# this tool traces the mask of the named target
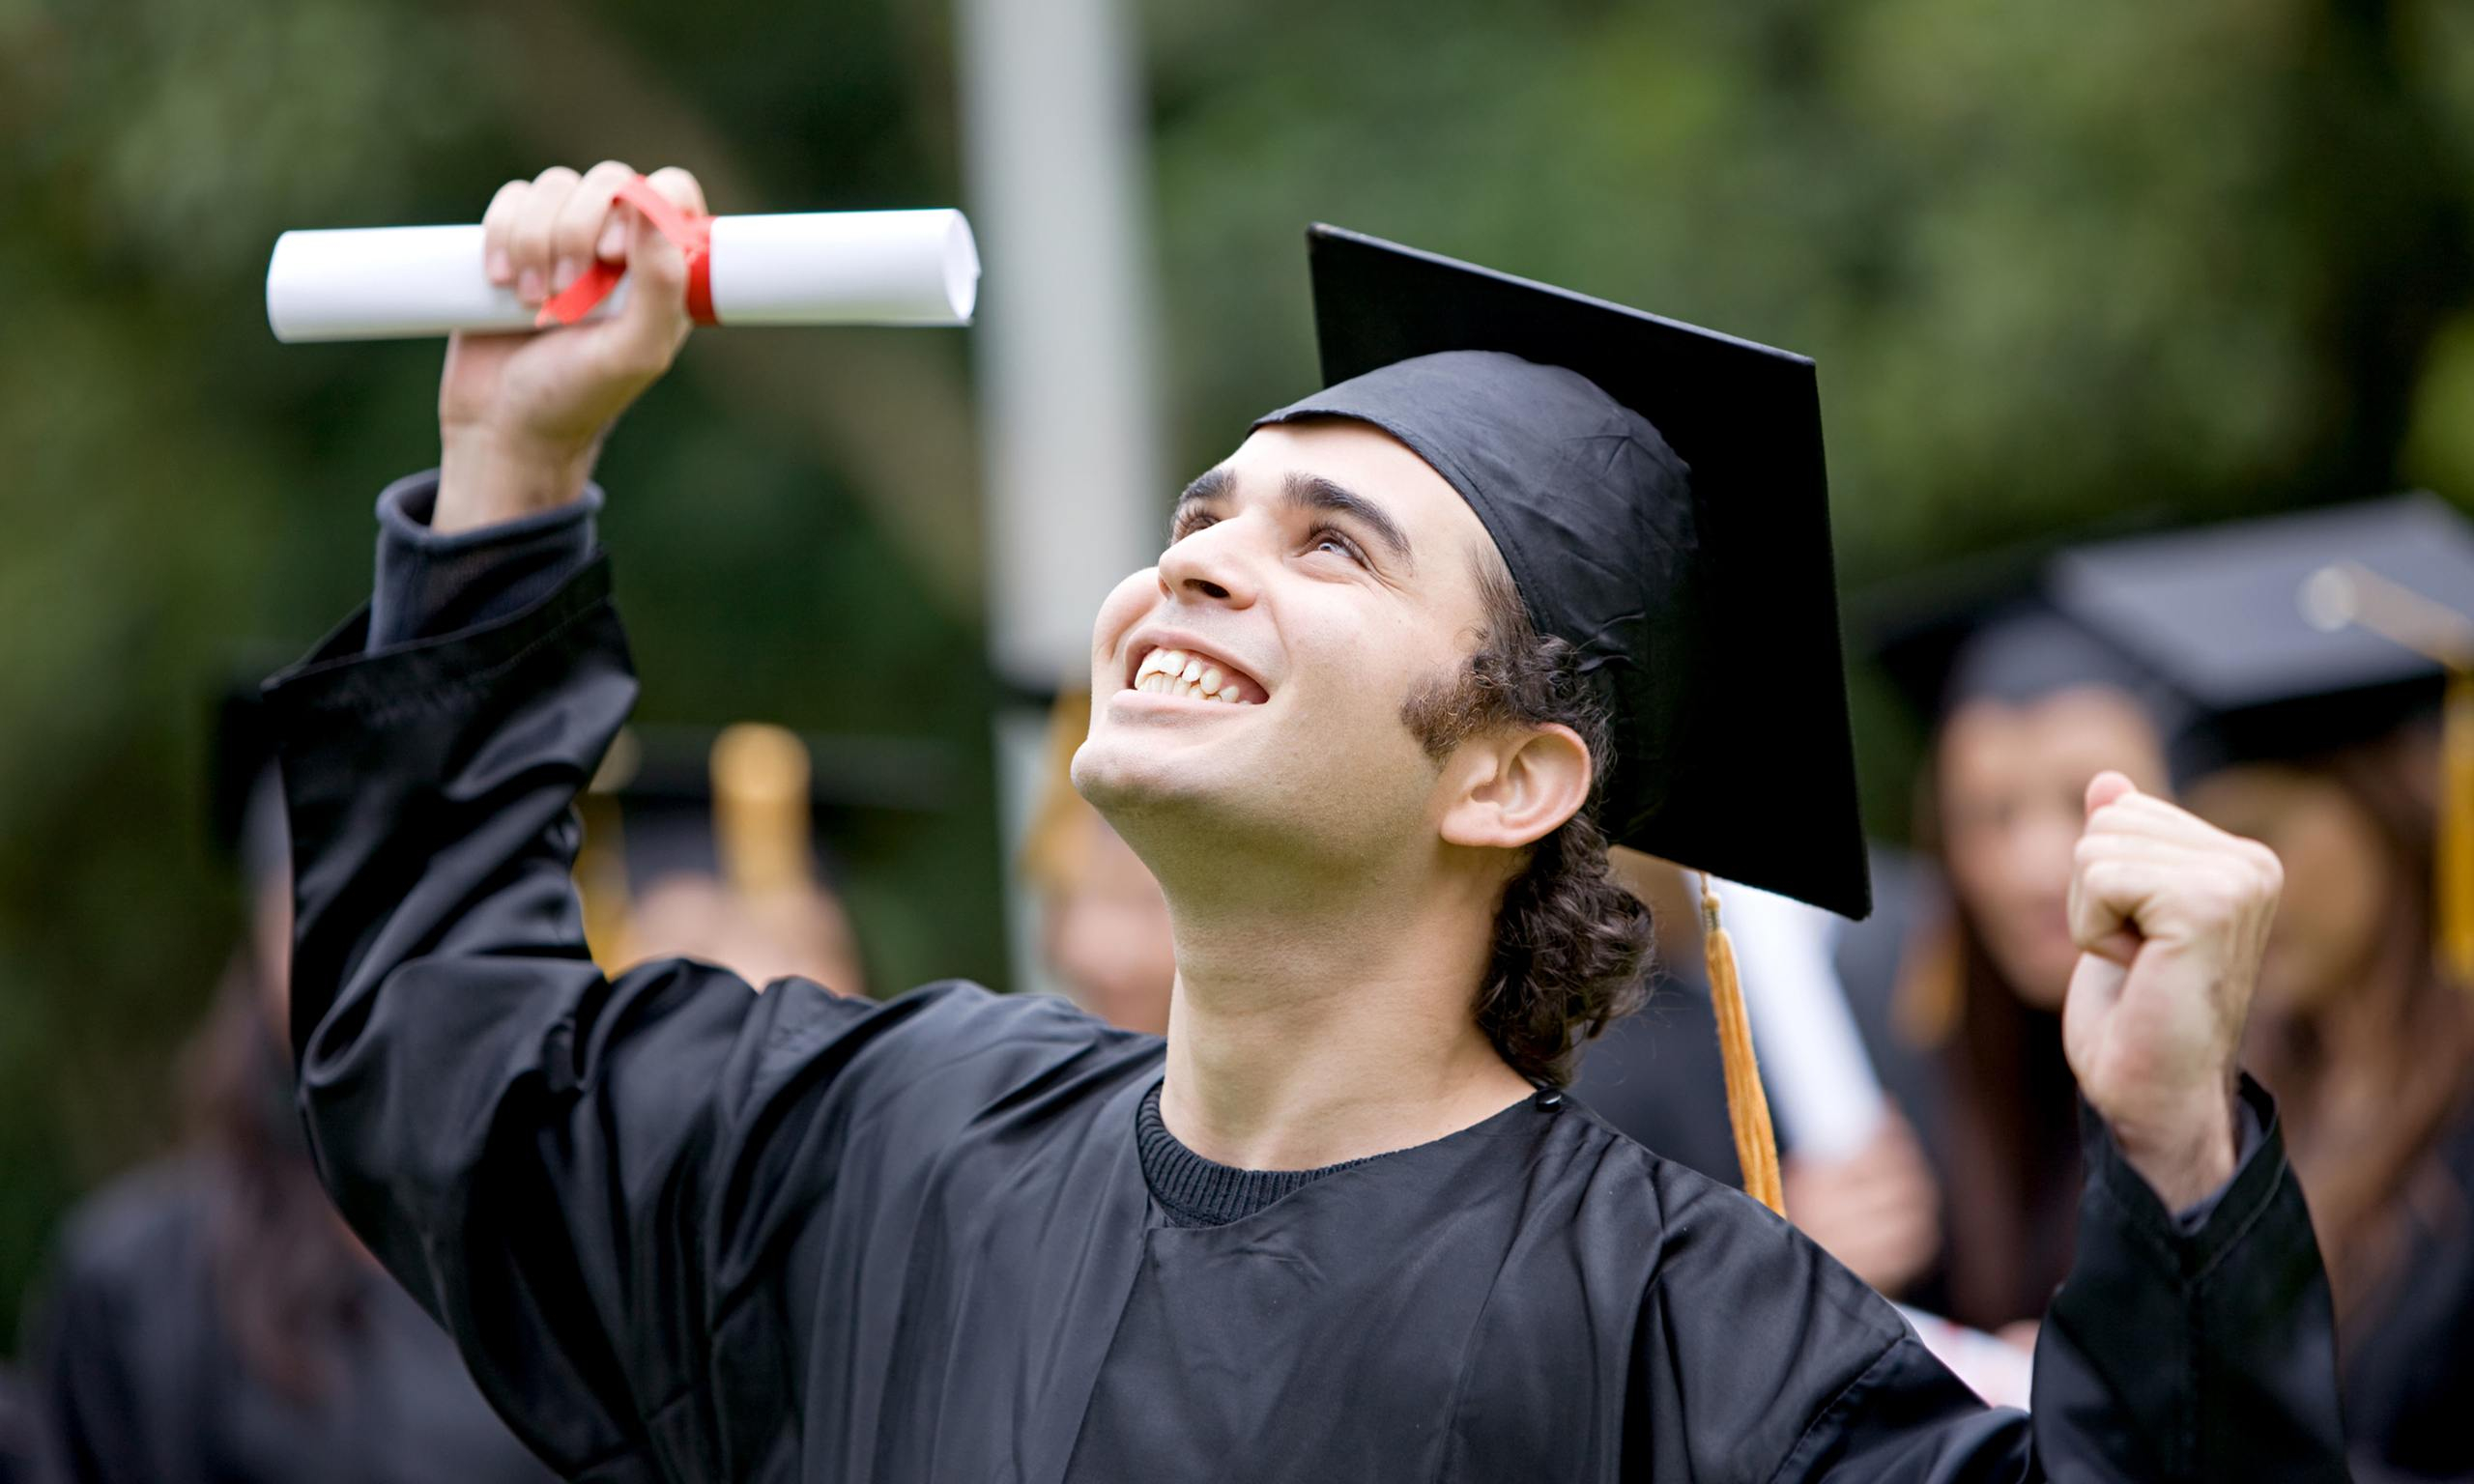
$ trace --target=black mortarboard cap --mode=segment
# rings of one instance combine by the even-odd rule
[[[2446,639],[2383,634],[2382,604],[2424,614],[2423,622],[2465,630],[2474,608],[2474,526],[2434,497],[2418,494],[2075,548],[2057,556],[2048,579],[2053,599],[2065,613],[2132,653],[2204,711],[2205,730],[2220,760],[2310,755],[2372,736],[2437,704],[2444,665],[2434,651]],[[2346,602],[2373,606],[2358,614],[2343,611]]]
[[[1871,906],[1847,711],[1815,369],[1806,357],[1320,224],[1308,235],[1324,389],[1260,421],[1337,415],[1375,424],[1418,453],[1469,501],[1499,548],[1538,630],[1572,642],[1611,714],[1616,764],[1602,790],[1601,818],[1615,842],[1856,917]]]

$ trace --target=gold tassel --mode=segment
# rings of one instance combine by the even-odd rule
[[[712,745],[708,763],[713,794],[713,822],[721,877],[737,892],[754,899],[808,882],[812,877],[811,758],[804,741],[787,728],[766,724],[739,723],[725,728]]]
[[[2474,992],[2474,670],[2457,669],[2449,676],[2442,728],[2442,809],[2436,865],[2437,924],[2442,961],[2462,987]]]
[[[596,965],[613,977],[633,961],[628,941],[628,925],[632,911],[619,796],[633,779],[641,756],[634,732],[623,730],[617,735],[584,795],[576,801],[584,831],[572,871],[578,888],[588,948]]]
[[[1731,940],[1721,922],[1719,901],[1707,872],[1702,873],[1702,900],[1705,955],[1721,1049],[1730,1123],[1746,1192],[1783,1217],[1786,1213],[1776,1140],[1758,1068],[1740,979]]]
[[[2474,618],[2357,563],[2338,561],[2306,577],[2297,598],[2307,620],[2326,631],[2356,625],[2432,660],[2447,671],[2441,744],[2440,814],[2435,854],[2433,889],[2434,952],[2442,968],[2462,985],[2474,989]]]

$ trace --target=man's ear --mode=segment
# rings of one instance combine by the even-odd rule
[[[1593,772],[1588,747],[1571,728],[1554,724],[1533,729],[1472,737],[1461,745],[1445,771],[1453,788],[1439,824],[1444,842],[1460,846],[1520,848],[1535,843],[1580,811],[1589,796]]]

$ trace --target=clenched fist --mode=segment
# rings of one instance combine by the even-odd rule
[[[627,270],[626,300],[616,315],[565,328],[524,334],[458,334],[449,344],[440,395],[442,478],[432,528],[447,532],[512,519],[571,500],[582,491],[604,435],[618,414],[668,368],[691,328],[685,302],[686,265],[682,252],[615,194],[636,173],[626,164],[607,160],[582,175],[561,166],[501,187],[484,215],[484,260],[489,277],[533,306],[570,284],[596,259]],[[705,201],[695,177],[674,167],[647,177],[650,186],[678,207],[702,214]]]
[[[2236,1156],[2232,1095],[2236,1053],[2282,884],[2282,866],[2265,845],[2222,832],[2171,804],[2140,792],[2121,774],[2107,772],[2090,782],[2069,896],[2070,927],[2081,953],[2062,1015],[2065,1052],[2085,1097],[2110,1126],[2126,1157],[2172,1210],[2193,1205],[2230,1179]]]

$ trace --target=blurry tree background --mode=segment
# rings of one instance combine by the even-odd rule
[[[1125,0],[1144,63],[1172,442],[1181,471],[1199,470],[1312,377],[1300,228],[1329,219],[1808,353],[1821,362],[1843,583],[1857,591],[1970,553],[2106,523],[2229,516],[2425,485],[2474,502],[2474,9],[2457,0],[2116,0],[1993,9],[1947,0],[1712,3]],[[628,0],[0,0],[0,1337],[69,1201],[173,1136],[173,1049],[203,1006],[238,928],[238,886],[203,842],[209,701],[228,675],[302,651],[365,593],[374,492],[433,459],[437,344],[278,348],[262,320],[264,259],[283,227],[474,219],[499,181],[554,160],[688,164],[725,211],[962,204],[950,14],[943,5],[765,0],[707,9]],[[890,331],[739,332],[704,338],[613,441],[602,474],[649,721],[777,720],[817,732],[918,737],[959,759],[947,812],[843,842],[876,985],[1003,972],[989,743],[967,336]],[[1909,736],[1859,690],[1869,816],[1897,833]]]

